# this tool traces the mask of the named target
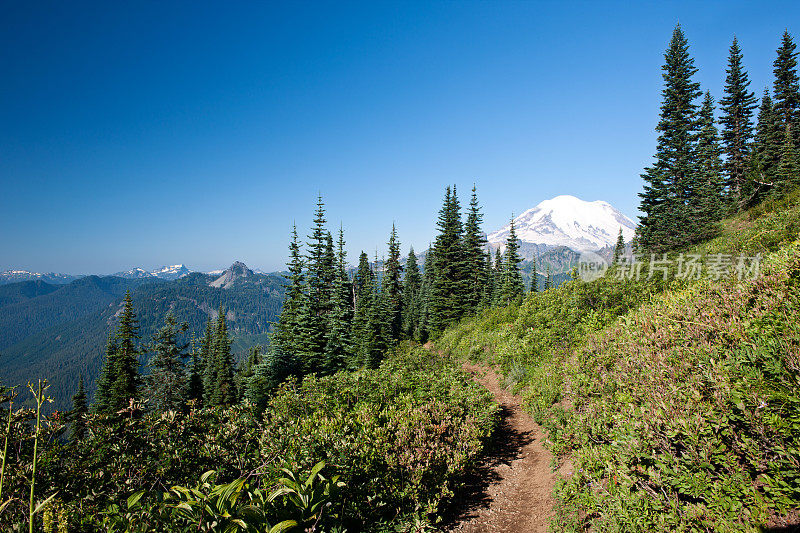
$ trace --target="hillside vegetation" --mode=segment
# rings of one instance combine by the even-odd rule
[[[453,355],[495,363],[525,396],[528,409],[548,432],[550,445],[561,461],[571,461],[574,472],[557,486],[558,507],[553,526],[559,531],[617,531],[648,530],[749,531],[782,523],[782,517],[800,507],[800,245],[800,194],[795,193],[781,201],[765,203],[722,223],[720,235],[690,251],[699,254],[764,254],[759,275],[753,279],[733,275],[721,278],[616,280],[614,269],[596,282],[571,281],[556,289],[528,295],[520,304],[487,311],[446,331],[436,344]]]

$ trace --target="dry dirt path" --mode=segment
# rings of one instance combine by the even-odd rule
[[[543,445],[545,437],[541,429],[521,407],[521,400],[504,387],[502,379],[490,368],[464,363],[463,368],[474,376],[475,380],[491,391],[501,408],[501,419],[493,444],[473,475],[469,479],[465,490],[457,496],[452,514],[446,518],[444,531],[468,533],[535,533],[547,531],[553,507],[552,493],[557,474],[551,471],[551,454]]]

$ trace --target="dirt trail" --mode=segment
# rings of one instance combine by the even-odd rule
[[[474,375],[475,379],[492,393],[502,409],[500,422],[494,442],[475,473],[468,481],[465,491],[457,496],[454,514],[446,518],[444,530],[451,532],[476,533],[529,533],[546,532],[552,512],[552,491],[557,476],[550,468],[552,454],[542,445],[545,437],[541,429],[521,407],[521,400],[504,387],[501,379],[492,369],[465,363],[462,368]]]

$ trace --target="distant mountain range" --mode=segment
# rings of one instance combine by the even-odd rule
[[[49,393],[55,398],[55,408],[66,409],[82,373],[91,392],[104,358],[104,347],[109,330],[114,327],[124,294],[130,289],[140,327],[141,341],[146,345],[163,324],[166,314],[171,311],[180,322],[188,322],[189,328],[184,340],[201,336],[208,318],[215,318],[220,305],[225,307],[235,355],[243,355],[251,345],[267,343],[271,325],[278,317],[283,299],[284,277],[274,274],[258,274],[238,262],[218,275],[200,273],[178,274],[179,268],[172,269],[176,279],[166,279],[155,276],[86,276],[65,284],[52,284],[37,279],[0,285],[0,383],[21,384],[40,377],[49,379],[52,385]],[[150,357],[148,353],[139,358],[144,365]]]
[[[29,281],[41,281],[52,284],[67,284],[88,275],[78,275],[55,273],[40,273],[19,269],[11,269],[0,272],[0,285]],[[129,270],[115,273],[110,275],[127,279],[147,279],[151,278],[167,280],[174,280],[188,275],[193,272],[183,264],[165,266],[149,271],[140,267],[135,267]],[[206,273],[210,275],[218,275],[224,273],[224,268]],[[254,273],[269,274],[259,270],[255,270]]]
[[[126,278],[149,278],[147,277],[169,280],[173,280],[190,274],[191,272],[186,266],[182,264],[167,266],[163,266],[152,271],[147,271],[139,267],[134,268],[130,270],[113,274],[114,276]]]
[[[64,284],[69,283],[81,277],[73,275],[56,273],[39,273],[18,269],[8,269],[10,270],[0,271],[0,285],[11,283],[16,283],[26,281],[40,281],[52,284]]]

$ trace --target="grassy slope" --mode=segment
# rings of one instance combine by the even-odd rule
[[[699,253],[766,254],[758,279],[681,282],[601,280],[590,284],[571,282],[557,289],[527,297],[521,305],[488,311],[446,332],[437,344],[457,355],[492,359],[525,394],[530,411],[548,430],[554,453],[573,462],[575,474],[557,487],[558,509],[555,526],[559,530],[754,530],[800,504],[800,327],[798,323],[800,284],[800,194],[781,202],[765,205],[725,222],[720,236],[698,248]]]

